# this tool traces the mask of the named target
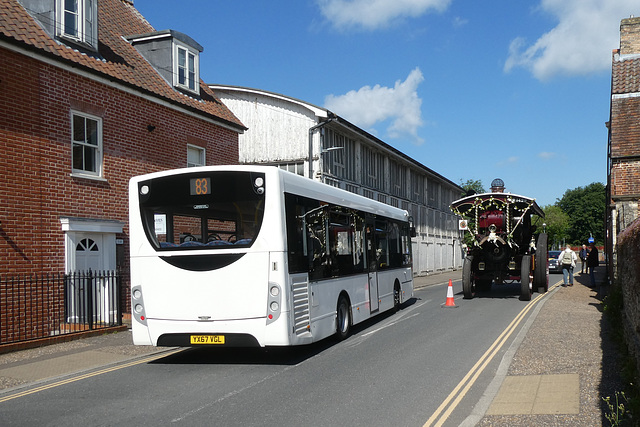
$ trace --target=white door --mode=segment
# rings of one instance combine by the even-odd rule
[[[87,314],[92,313],[92,322],[112,323],[112,319],[115,315],[117,307],[115,299],[115,280],[110,280],[100,276],[107,269],[105,265],[104,240],[102,233],[76,233],[75,238],[75,271],[86,275],[91,269],[93,280],[82,280],[72,283],[72,294],[80,300],[74,305],[78,311],[83,311],[83,313],[74,313],[74,318],[88,321]],[[78,303],[83,304],[82,308],[78,307]]]
[[[116,267],[116,233],[122,233],[124,223],[116,220],[92,219],[68,217],[60,217],[61,227],[65,235],[65,271],[70,274],[72,279],[75,273],[76,279],[70,281],[68,290],[69,294],[66,302],[69,322],[84,322],[89,320],[85,308],[88,308],[85,296],[88,292],[82,280],[78,278],[80,272],[86,272],[90,269],[94,272],[113,271]],[[94,281],[91,289],[93,321],[112,323],[117,316],[116,278]]]
[[[104,270],[104,263],[102,238],[102,234],[82,234],[78,233],[76,237],[75,258],[76,271],[87,271],[90,269],[93,271],[99,271]]]

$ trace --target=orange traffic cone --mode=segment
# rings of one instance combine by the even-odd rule
[[[449,281],[447,290],[447,294],[446,303],[441,307],[450,308],[456,308],[458,307],[455,303],[454,299],[452,281],[450,278]]]

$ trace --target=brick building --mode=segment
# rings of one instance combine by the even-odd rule
[[[0,0],[0,200],[0,276],[93,269],[128,268],[128,181],[131,176],[159,170],[197,165],[234,164],[238,162],[238,137],[246,128],[199,78],[199,60],[204,48],[187,35],[171,30],[157,31],[138,13],[131,0],[106,0],[71,2],[60,0]]]
[[[633,17],[621,20],[620,31],[620,48],[613,51],[610,119],[608,123],[609,130],[608,153],[608,173],[607,194],[609,206],[607,213],[607,253],[609,261],[609,277],[613,277],[615,269],[615,248],[617,235],[639,216],[640,186],[640,18]]]

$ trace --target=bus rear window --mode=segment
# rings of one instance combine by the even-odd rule
[[[261,227],[264,211],[265,183],[264,174],[245,172],[199,172],[158,178],[141,182],[138,186],[141,216],[146,235],[152,245],[158,250],[216,249],[249,246],[253,243]]]

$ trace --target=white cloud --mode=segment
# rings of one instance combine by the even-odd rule
[[[620,20],[640,11],[638,0],[541,0],[540,10],[555,17],[558,22],[557,26],[541,36],[534,44],[527,46],[525,39],[518,37],[511,42],[509,49],[509,56],[503,69],[507,72],[518,66],[530,71],[538,80],[545,80],[558,75],[585,75],[610,69],[611,63],[611,51],[619,46],[619,28]]]
[[[445,10],[452,0],[316,0],[323,16],[333,24],[336,28],[345,29],[361,28],[371,30],[382,28],[401,18],[421,16],[431,10],[440,12]]]
[[[464,26],[468,24],[470,20],[457,16],[453,19],[453,27],[455,28],[459,28]]]
[[[497,164],[496,162],[496,166],[501,167],[503,167],[515,164],[519,162],[519,157],[515,156],[511,156],[504,160],[500,161]]]
[[[352,90],[343,95],[328,95],[325,99],[325,107],[366,130],[378,123],[391,119],[391,123],[387,129],[389,137],[398,138],[408,134],[416,145],[420,145],[425,141],[417,135],[418,130],[423,124],[421,113],[421,106],[422,102],[417,93],[418,86],[424,79],[423,75],[419,68],[412,70],[405,81],[397,80],[393,88],[377,85],[373,87],[365,86],[356,91]]]
[[[540,152],[538,155],[538,157],[544,160],[549,160],[555,157],[556,157],[556,153],[552,152]]]

